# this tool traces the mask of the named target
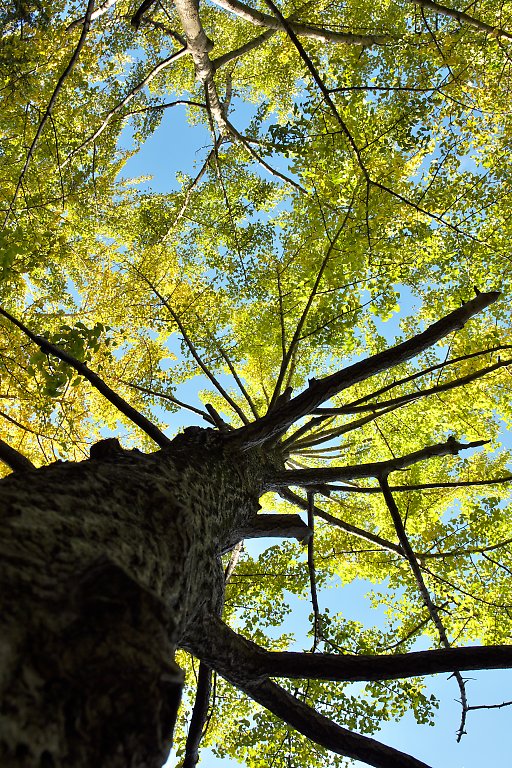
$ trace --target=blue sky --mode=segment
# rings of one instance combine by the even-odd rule
[[[428,690],[436,694],[441,701],[434,727],[418,726],[412,717],[406,717],[398,723],[385,724],[377,738],[403,751],[410,753],[436,768],[480,768],[484,765],[496,768],[506,768],[510,765],[512,708],[474,711],[468,714],[467,733],[458,745],[455,736],[460,720],[460,705],[456,702],[458,689],[454,680],[448,680],[448,675],[441,675],[431,679]],[[123,177],[153,175],[153,180],[144,183],[143,187],[160,193],[177,187],[176,174],[179,170],[193,175],[195,161],[200,164],[204,160],[210,139],[206,130],[201,126],[187,127],[184,107],[176,107],[165,112],[161,125],[138,154],[129,160],[123,171]],[[470,705],[497,704],[512,699],[512,671],[487,671],[463,675],[470,680],[467,686]],[[329,606],[332,612],[342,609],[347,616],[372,623],[368,601],[363,597],[371,585],[359,583],[343,589],[320,594],[320,601]],[[310,611],[308,603],[296,603],[286,629],[304,635],[305,618]],[[170,416],[174,430],[177,426],[202,422],[186,411]],[[231,761],[215,759],[209,751],[205,751],[202,763],[210,768],[237,765]],[[397,329],[396,320],[382,326],[381,331],[392,335]],[[196,405],[197,386],[195,390],[188,390],[190,401]],[[176,766],[176,758],[171,755],[167,766]],[[183,397],[183,392],[177,392],[177,397]]]

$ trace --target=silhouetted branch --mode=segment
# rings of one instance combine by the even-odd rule
[[[413,573],[419,591],[432,620],[438,632],[441,643],[448,649],[451,645],[443,623],[440,618],[438,608],[433,602],[423,577],[419,563],[408,539],[400,513],[389,487],[387,473],[379,476],[379,484],[389,511],[402,549]],[[462,709],[461,720],[457,736],[458,743],[465,731],[465,723],[468,706],[465,685],[459,670],[454,670],[453,675],[457,682],[461,696],[461,703]]]
[[[338,408],[320,408],[313,411],[314,415],[338,415],[352,413],[358,413],[366,411],[374,411],[377,409],[386,409],[393,406],[400,406],[434,394],[448,391],[468,384],[479,379],[488,374],[502,367],[509,367],[512,363],[512,359],[500,360],[494,364],[485,368],[480,369],[460,378],[422,390],[410,393],[383,401],[358,405],[342,406]]]
[[[22,323],[11,315],[5,310],[0,307],[0,314],[14,324],[46,354],[56,357],[69,365],[92,384],[108,401],[149,436],[161,447],[165,447],[171,443],[170,439],[156,426],[115,392],[94,372],[88,368],[88,366],[40,336],[33,333]]]
[[[377,535],[366,531],[334,516],[314,504],[313,510],[314,514],[330,524],[339,528],[352,535],[377,545],[379,548],[404,557],[404,554],[400,546]],[[308,508],[308,502],[297,494],[287,489],[280,489],[279,493],[283,498],[301,508],[307,510]]]
[[[345,389],[414,357],[450,333],[463,327],[472,316],[480,312],[499,298],[499,292],[479,293],[479,294],[419,334],[406,341],[321,379],[316,380],[304,391],[277,410],[271,412],[252,424],[233,433],[231,439],[239,441],[241,445],[248,447],[266,442],[281,434],[296,421],[310,413],[322,403]]]
[[[316,575],[314,559],[314,493],[310,492],[307,496],[308,527],[312,531],[308,541],[308,553],[307,558],[310,587],[311,599],[313,611],[314,623],[314,638],[312,652],[316,651],[319,639],[321,635],[320,618],[320,614],[316,583]]]
[[[202,410],[180,400],[166,393],[164,393],[134,383],[119,379],[120,383],[124,384],[124,385],[147,394],[153,397],[158,397],[174,404],[181,408],[186,409],[201,416],[206,421],[210,424],[214,424],[214,421],[208,413]]]
[[[429,489],[470,487],[487,486],[497,485],[505,483],[512,482],[512,475],[500,478],[482,480],[445,482],[433,483],[422,483],[418,484],[390,486],[391,492],[406,492]],[[339,491],[351,493],[357,493],[368,494],[381,493],[381,489],[377,487],[343,486],[330,486],[332,491]]]
[[[384,461],[340,467],[325,467],[297,470],[284,470],[268,477],[266,483],[267,490],[277,490],[292,485],[306,487],[338,481],[344,481],[362,478],[378,478],[398,470],[402,470],[416,463],[435,457],[442,457],[450,454],[457,455],[461,450],[478,447],[487,443],[489,441],[475,441],[465,444],[459,443],[452,437],[445,442],[426,447],[403,456],[394,458]]]
[[[195,700],[185,746],[185,755],[181,768],[194,768],[199,761],[199,751],[200,743],[204,733],[205,725],[207,721],[212,684],[212,670],[204,663],[200,661],[197,683]]]
[[[32,462],[22,454],[4,441],[0,439],[0,460],[8,466],[14,472],[25,472],[36,468]]]

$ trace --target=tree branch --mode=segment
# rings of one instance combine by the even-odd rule
[[[260,665],[269,653],[232,631],[218,617],[211,617],[208,626],[205,622],[195,629],[196,644],[193,638],[187,637],[186,644],[197,655],[229,682],[242,690],[251,698],[308,738],[321,746],[338,754],[362,761],[377,768],[428,768],[425,763],[372,739],[342,728],[266,678],[266,674]],[[306,654],[313,657],[317,654]]]
[[[408,340],[326,377],[313,381],[305,391],[285,404],[279,409],[267,414],[257,421],[232,433],[231,439],[239,441],[242,446],[247,448],[270,440],[286,431],[294,422],[307,415],[322,403],[349,387],[410,359],[430,347],[453,331],[461,329],[472,316],[480,312],[499,298],[499,292],[479,293],[479,294],[463,305],[432,325],[424,331]]]
[[[195,700],[185,746],[185,755],[181,768],[194,768],[199,761],[199,746],[204,733],[204,729],[208,718],[208,714],[212,685],[212,670],[205,664],[201,661],[199,667]]]
[[[22,323],[11,315],[5,309],[0,308],[0,314],[14,324],[46,354],[56,357],[69,365],[92,384],[108,401],[156,442],[162,449],[172,443],[161,430],[115,392],[94,372],[88,368],[88,366],[40,336],[33,333]]]
[[[25,471],[36,469],[35,465],[31,461],[18,451],[9,445],[4,441],[0,439],[0,461],[4,462],[13,472],[27,472]]]
[[[425,9],[432,10],[437,13],[454,19],[460,23],[465,23],[496,38],[503,37],[512,40],[512,34],[502,29],[478,20],[472,16],[462,11],[455,10],[431,0],[410,0],[408,1]]]
[[[308,24],[294,21],[288,17],[287,21],[293,31],[298,35],[324,42],[368,46],[386,43],[393,39],[391,35],[362,35],[350,33],[341,33]],[[215,4],[249,22],[256,26],[265,27],[276,31],[285,29],[282,23],[274,17],[257,10],[237,0],[212,0]]]
[[[230,537],[223,547],[223,552],[229,551],[235,544],[244,539],[257,538],[294,538],[301,543],[305,543],[309,541],[312,535],[311,527],[303,522],[299,515],[295,514],[258,514],[247,522],[244,526],[238,528],[230,533]]]
[[[89,17],[89,21],[92,21],[101,16],[105,13],[113,6],[114,6],[117,0],[105,0],[105,2],[99,5],[97,9],[91,12]],[[86,15],[79,18],[73,21],[66,27],[66,31],[70,31],[77,27],[85,24],[87,20],[87,12]]]
[[[489,441],[475,441],[465,444],[459,443],[452,437],[445,442],[426,447],[406,455],[384,461],[341,467],[323,467],[311,469],[295,470],[284,470],[268,477],[265,486],[267,490],[279,490],[290,485],[296,485],[302,487],[316,486],[320,484],[363,478],[378,478],[398,470],[402,470],[416,463],[435,457],[440,457],[451,454],[456,456],[461,450],[478,447]]]

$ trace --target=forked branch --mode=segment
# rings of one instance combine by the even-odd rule
[[[251,447],[271,440],[281,435],[296,421],[309,414],[321,404],[340,392],[356,384],[412,358],[432,346],[452,332],[461,329],[469,319],[480,312],[499,298],[500,292],[479,293],[479,294],[422,332],[408,340],[330,375],[312,382],[304,392],[252,424],[234,431],[230,439],[238,441],[243,447]]]

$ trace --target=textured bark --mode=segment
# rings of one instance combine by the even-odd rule
[[[240,528],[257,513],[262,470],[261,456],[255,453],[234,461],[218,433],[193,427],[164,450],[150,455],[120,449],[112,440],[99,444],[88,462],[59,464],[6,477],[0,484],[2,535],[0,546],[0,702],[0,765],[4,768],[49,768],[97,766],[104,768],[160,768],[168,751],[181,688],[181,673],[172,659],[188,625],[204,612],[219,612],[223,597],[223,575],[218,555],[233,528]]]

